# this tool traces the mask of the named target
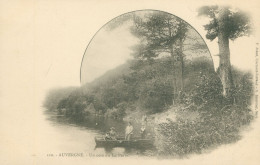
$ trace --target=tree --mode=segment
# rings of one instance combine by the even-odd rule
[[[159,12],[147,13],[144,17],[133,15],[134,24],[130,31],[136,36],[141,39],[141,44],[140,44],[133,48],[135,49],[134,55],[136,58],[147,59],[151,59],[156,58],[161,55],[170,55],[172,59],[173,71],[173,96],[175,100],[177,95],[178,97],[178,93],[183,90],[183,83],[184,61],[183,44],[186,37],[186,34],[188,30],[188,26],[186,22],[174,16],[167,13]]]
[[[133,35],[140,39],[141,42],[133,47],[133,55],[136,59],[140,60],[144,60],[153,61],[153,59],[159,58],[167,55],[171,57],[172,66],[172,70],[173,98],[173,104],[175,100],[179,100],[178,97],[184,86],[183,78],[184,76],[184,64],[186,56],[194,54],[194,52],[199,53],[203,52],[208,51],[207,47],[199,34],[189,26],[186,22],[179,18],[175,16],[168,13],[157,11],[138,11],[124,14],[112,20],[105,28],[110,31],[125,24],[126,25],[131,26],[130,30]]]
[[[234,40],[239,37],[249,35],[251,32],[251,27],[250,18],[247,14],[242,11],[238,9],[233,9],[229,7],[223,6],[204,6],[199,9],[198,13],[199,17],[201,15],[206,16],[210,18],[210,22],[203,27],[207,30],[206,38],[212,41],[218,37],[219,55],[219,66],[217,71],[222,83],[223,89],[223,95],[228,98],[232,98],[232,92],[234,87],[232,75],[231,70],[230,53],[229,44],[229,40]]]

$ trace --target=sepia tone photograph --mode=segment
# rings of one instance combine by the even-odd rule
[[[56,1],[1,2],[3,11],[0,18],[2,24],[0,28],[1,78],[0,85],[1,107],[0,160],[1,164],[111,164],[131,164],[136,163],[161,164],[256,164],[260,161],[258,157],[260,142],[258,111],[258,75],[259,21],[258,17],[260,4],[256,1],[223,3],[168,1],[163,2],[155,1],[132,2],[128,1]]]

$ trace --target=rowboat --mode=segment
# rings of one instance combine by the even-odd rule
[[[148,139],[134,138],[130,140],[125,140],[125,138],[121,137],[118,138],[114,140],[110,139],[105,139],[101,137],[95,137],[96,147],[97,148],[113,148],[118,147],[135,148],[143,148],[152,147],[153,145],[153,139]]]

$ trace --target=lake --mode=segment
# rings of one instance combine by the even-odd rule
[[[48,123],[56,130],[55,132],[61,136],[65,136],[64,142],[60,142],[60,151],[64,153],[65,152],[72,152],[83,153],[91,156],[107,155],[136,156],[147,156],[153,152],[151,149],[122,148],[105,149],[103,148],[96,148],[95,139],[93,139],[97,136],[104,136],[105,133],[108,132],[111,127],[114,127],[116,131],[118,136],[124,136],[126,125],[127,127],[127,122],[122,120],[118,120],[110,118],[106,118],[102,116],[94,116],[88,117],[83,120],[69,119],[64,116],[56,114],[52,112],[46,111],[44,113],[46,117],[45,118]],[[135,119],[131,121],[134,128],[134,136],[139,138],[140,134],[141,121]],[[147,131],[151,133],[152,130],[151,126],[147,126]]]

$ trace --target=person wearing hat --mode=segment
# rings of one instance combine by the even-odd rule
[[[116,140],[116,135],[115,128],[113,127],[111,127],[109,133],[110,137],[112,140]]]
[[[116,135],[115,128],[113,127],[111,127],[109,132],[106,133],[104,139],[107,140],[116,140]]]

